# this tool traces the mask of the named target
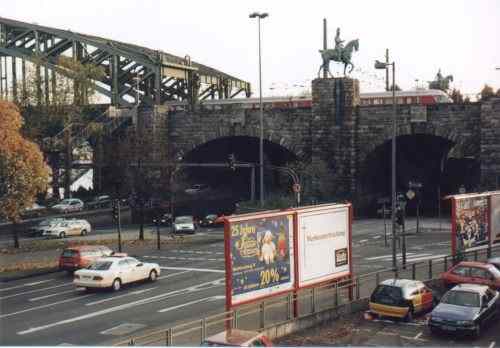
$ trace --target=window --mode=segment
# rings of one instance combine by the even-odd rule
[[[103,261],[98,261],[96,262],[91,264],[88,268],[88,269],[93,270],[107,270],[111,267],[112,263],[113,262]]]
[[[451,272],[451,273],[455,275],[465,277],[469,275],[469,268],[467,267],[458,267]]]
[[[478,294],[473,292],[465,291],[450,291],[445,294],[441,300],[441,303],[451,304],[453,305],[469,307],[479,307],[480,303],[480,299]]]
[[[474,267],[472,268],[471,269],[471,277],[472,277],[491,280],[491,274],[487,271],[483,269]]]

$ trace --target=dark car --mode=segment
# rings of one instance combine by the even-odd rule
[[[473,284],[461,284],[454,287],[450,290],[442,297],[440,302],[434,309],[429,316],[428,325],[431,332],[443,331],[452,332],[460,332],[472,334],[478,337],[486,324],[497,314],[500,296],[498,291],[490,289],[488,286]]]
[[[200,226],[205,227],[209,227],[222,226],[223,224],[220,220],[216,220],[218,219],[218,216],[215,214],[210,214],[206,216],[200,221]]]
[[[108,208],[111,206],[112,200],[110,196],[108,195],[103,195],[95,197],[93,199],[85,203],[85,208],[87,209],[91,209]]]
[[[162,214],[158,217],[153,217],[153,223],[155,224],[157,223],[161,225],[170,226],[172,223],[172,214],[170,213],[166,213]]]

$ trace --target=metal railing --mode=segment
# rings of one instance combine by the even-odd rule
[[[199,345],[205,338],[222,331],[229,327],[257,331],[305,317],[327,310],[331,310],[358,300],[369,297],[371,293],[378,284],[384,280],[393,278],[412,279],[425,281],[434,279],[460,261],[483,261],[491,257],[495,254],[500,254],[500,245],[491,248],[487,247],[457,255],[450,255],[443,257],[430,258],[422,261],[407,264],[406,269],[387,269],[360,275],[353,278],[332,284],[328,284],[300,290],[296,292],[248,305],[229,311],[219,313],[197,320],[191,321],[165,329],[152,332],[140,336],[130,337],[114,344],[115,346],[132,345],[164,345],[168,346]],[[293,318],[295,309],[297,317]],[[295,300],[297,305],[293,306]]]

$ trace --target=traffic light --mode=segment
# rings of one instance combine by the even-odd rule
[[[113,200],[112,212],[112,216],[114,221],[118,221],[119,215],[119,204],[117,200],[115,200],[114,202]]]
[[[232,171],[236,170],[236,159],[234,153],[233,153],[229,155],[229,165],[230,169],[234,170]]]

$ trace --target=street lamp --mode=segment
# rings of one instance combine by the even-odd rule
[[[397,268],[395,236],[396,226],[396,159],[396,122],[397,124],[396,115],[396,108],[395,85],[395,62],[389,63],[381,62],[376,60],[374,65],[375,69],[383,69],[387,70],[389,66],[392,66],[392,96],[393,118],[392,150],[392,175],[391,173],[392,191],[391,197],[392,205],[391,213],[392,219],[392,265],[394,270],[398,269]]]
[[[259,150],[260,176],[260,204],[262,208],[264,205],[264,170],[263,147],[263,115],[262,92],[262,80],[261,57],[261,19],[268,17],[268,13],[253,12],[249,16],[249,18],[258,18],[258,34],[259,56],[259,95],[260,117],[260,127]]]

